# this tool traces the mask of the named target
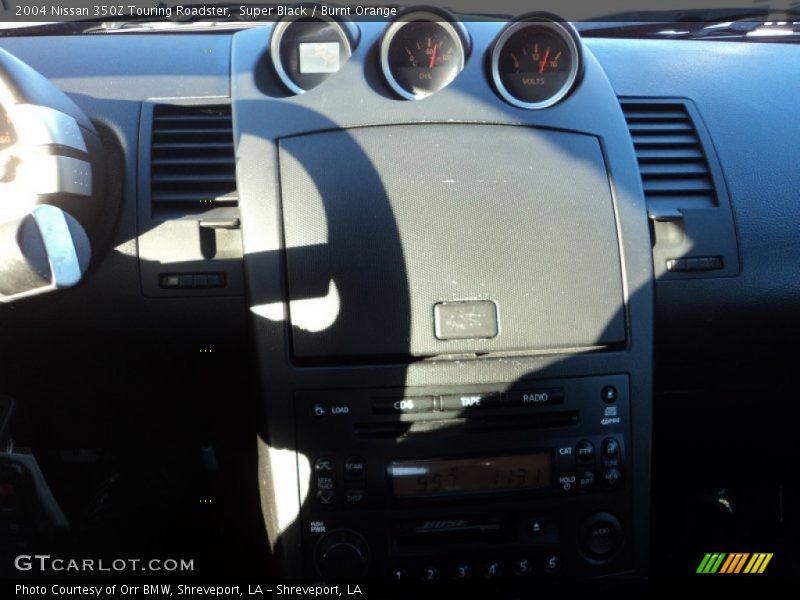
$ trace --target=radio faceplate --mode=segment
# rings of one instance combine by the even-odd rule
[[[297,391],[295,403],[301,487],[303,548],[308,576],[389,578],[413,580],[479,578],[579,578],[625,572],[633,569],[633,494],[629,383],[626,374],[581,378],[521,381],[511,384],[427,388]]]

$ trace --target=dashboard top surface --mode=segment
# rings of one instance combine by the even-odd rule
[[[795,145],[789,132],[799,116],[785,90],[790,83],[799,48],[795,45],[676,40],[584,39],[588,63],[596,60],[610,93],[618,96],[688,98],[695,104],[714,144],[730,194],[743,266],[739,278],[659,283],[660,293],[656,306],[659,322],[675,324],[662,339],[678,346],[693,333],[690,323],[704,320],[714,331],[742,315],[786,314],[800,292],[796,279],[798,231],[792,225],[798,210],[792,190],[798,188]],[[610,103],[588,98],[582,110],[568,111],[568,102],[543,111],[520,111],[499,100],[492,87],[483,64],[486,48],[501,25],[482,23],[467,23],[477,50],[470,55],[465,71],[446,89],[420,102],[404,101],[392,96],[382,81],[374,55],[376,42],[385,24],[362,23],[364,34],[353,57],[340,74],[304,96],[287,96],[277,82],[265,83],[246,77],[237,80],[238,68],[255,68],[264,55],[253,54],[254,47],[268,45],[270,25],[234,35],[214,34],[105,35],[48,37],[46,45],[37,37],[2,38],[2,46],[32,65],[69,94],[93,118],[116,126],[126,147],[136,147],[135,103],[148,99],[199,98],[231,98],[232,86],[241,86],[284,112],[282,119],[264,120],[270,137],[372,122],[395,123],[459,120],[538,124],[554,128],[591,131],[610,119],[622,124],[621,115]],[[759,78],[741,77],[740,66],[744,56],[759,63]],[[354,103],[356,88],[335,84],[348,77],[358,78],[358,97]],[[235,48],[244,43],[252,46],[245,58]],[[575,94],[592,94],[585,81]],[[114,294],[111,282],[97,282]],[[714,335],[709,334],[708,345],[715,347]],[[294,113],[303,126],[292,125]],[[120,231],[132,231],[122,221]],[[345,119],[340,109],[354,116]]]

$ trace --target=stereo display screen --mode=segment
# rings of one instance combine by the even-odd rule
[[[549,451],[520,455],[456,459],[394,461],[389,464],[388,473],[391,480],[394,496],[398,498],[413,498],[434,497],[442,495],[499,491],[531,490],[549,487],[551,483],[552,457]]]

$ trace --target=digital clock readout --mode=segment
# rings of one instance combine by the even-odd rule
[[[549,487],[551,483],[551,455],[548,451],[530,454],[507,456],[460,459],[432,460],[408,460],[391,462],[388,468],[395,497],[401,498],[432,497],[443,495],[495,491],[529,490]]]

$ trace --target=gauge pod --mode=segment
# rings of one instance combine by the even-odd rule
[[[491,56],[491,77],[499,95],[510,104],[523,109],[543,109],[554,105],[566,97],[573,89],[580,73],[582,61],[580,39],[575,29],[570,24],[539,16],[531,16],[512,23],[504,29],[494,46]]]
[[[331,75],[339,71],[352,54],[352,41],[342,24],[331,18],[322,17],[310,18],[306,17],[281,21],[274,26],[270,46],[271,59],[277,74],[286,87],[295,94],[301,94],[319,85]]]
[[[389,86],[402,98],[411,100],[422,99],[438,91],[451,83],[464,67],[466,57],[465,44],[467,36],[460,23],[433,12],[415,11],[403,15],[401,19],[391,24],[383,36],[380,49],[381,68]]]

